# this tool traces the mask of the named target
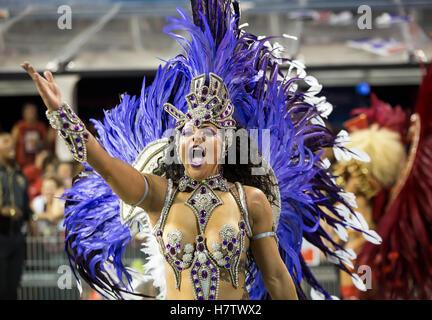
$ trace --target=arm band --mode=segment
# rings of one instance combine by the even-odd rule
[[[257,235],[251,237],[251,240],[254,240],[269,236],[274,236],[276,235],[275,232],[263,232],[265,233],[261,233]]]
[[[144,179],[145,183],[145,191],[141,199],[135,204],[134,204],[130,206],[135,207],[141,204],[145,199],[147,197],[149,188],[147,179],[146,178],[143,174],[141,174]]]

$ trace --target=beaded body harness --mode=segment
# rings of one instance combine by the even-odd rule
[[[190,268],[190,279],[196,300],[217,300],[221,268],[228,271],[234,288],[238,288],[238,272],[241,254],[244,250],[245,236],[251,237],[252,233],[248,220],[248,216],[243,189],[240,183],[235,182],[240,199],[221,176],[214,176],[200,182],[184,177],[177,188],[173,188],[173,181],[169,179],[166,199],[160,217],[153,230],[155,236],[161,248],[164,257],[174,272],[177,290],[181,286],[181,272]],[[197,217],[200,233],[196,237],[194,244],[188,243],[181,247],[183,235],[180,230],[173,230],[167,236],[167,244],[163,239],[163,232],[170,208],[178,191],[185,191],[188,186],[194,189],[186,204],[191,207]],[[212,242],[213,254],[208,249],[204,231],[212,210],[222,202],[213,190],[217,188],[230,192],[238,204],[242,217],[238,224],[239,229],[237,233],[232,225],[225,224],[219,232],[223,243]],[[199,204],[207,201],[212,204],[208,213]]]

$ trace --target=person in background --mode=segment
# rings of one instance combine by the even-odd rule
[[[29,185],[28,192],[30,200],[31,201],[38,195],[40,194],[41,190],[41,182],[43,175],[43,165],[45,160],[50,156],[50,152],[47,148],[43,148],[38,151],[36,155],[34,164],[30,164],[25,166],[22,170],[28,181]]]
[[[58,166],[57,167],[56,177],[60,180],[61,183],[63,188],[71,188],[72,186],[73,168],[73,164],[70,162],[60,162]]]
[[[64,201],[59,199],[64,191],[61,187],[61,183],[56,177],[44,177],[42,183],[41,193],[39,196],[35,197],[31,204],[32,209],[35,213],[35,219],[38,223],[38,231],[39,235],[46,236],[54,235],[58,232],[57,224],[63,219],[63,213]]]
[[[11,134],[3,132],[0,135],[0,299],[17,300],[17,291],[22,274],[25,255],[25,238],[22,231],[23,227],[32,215],[32,212],[29,205],[29,200],[27,192],[27,181],[24,175],[20,171],[15,159],[15,148]]]
[[[34,163],[37,150],[41,145],[45,145],[46,133],[46,125],[38,119],[37,106],[31,102],[24,105],[22,112],[22,119],[16,123],[12,129],[12,135],[16,148],[16,157],[18,164],[22,167]]]

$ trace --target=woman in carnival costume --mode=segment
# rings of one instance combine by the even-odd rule
[[[410,119],[411,124],[407,134],[402,136],[402,141],[407,141],[409,145],[404,165],[396,182],[390,190],[385,190],[377,195],[373,210],[373,218],[375,222],[377,231],[383,237],[382,246],[376,247],[365,243],[359,255],[358,262],[362,265],[369,265],[372,270],[372,279],[375,289],[371,298],[380,299],[432,299],[432,212],[431,208],[432,192],[432,65],[430,65],[422,80],[414,109]],[[387,127],[391,126],[399,132],[405,132],[397,128],[398,121],[388,122]],[[381,116],[376,117],[377,120],[382,119],[386,112],[380,112]],[[399,117],[389,117],[396,121]]]
[[[95,122],[99,137],[93,137],[66,103],[61,104],[61,95],[51,73],[47,70],[42,78],[28,62],[22,65],[34,81],[48,109],[47,114],[51,124],[67,142],[76,160],[84,164],[86,169],[64,195],[69,199],[65,212],[66,249],[72,265],[92,287],[108,298],[130,298],[141,295],[139,285],[150,281],[159,289],[157,298],[210,300],[219,299],[286,299],[307,298],[300,285],[303,279],[312,287],[312,298],[335,299],[319,284],[302,258],[300,251],[303,237],[319,248],[340,268],[350,273],[345,264],[356,258],[353,250],[345,250],[331,239],[319,223],[324,220],[343,237],[346,227],[361,233],[375,243],[380,241],[379,235],[360,223],[359,215],[351,208],[356,205],[353,197],[336,186],[325,162],[320,160],[323,148],[334,148],[348,157],[366,157],[359,152],[352,152],[344,147],[345,137],[336,137],[325,127],[323,119],[329,115],[332,107],[324,97],[316,97],[321,88],[315,78],[307,75],[300,63],[280,58],[269,43],[270,38],[259,38],[239,28],[239,8],[237,2],[227,1],[191,1],[193,16],[191,20],[181,8],[179,18],[168,18],[170,23],[164,30],[181,44],[185,53],[169,60],[157,70],[153,84],[143,87],[139,99],[125,95],[118,106],[105,114],[104,122]],[[149,256],[144,275],[124,266],[121,259],[128,241],[138,232],[145,242],[143,251]],[[245,157],[244,140],[256,147],[258,157]],[[364,289],[364,285],[357,274],[350,274],[358,288]],[[188,31],[190,40],[172,32],[173,30]],[[300,85],[310,86],[306,91],[299,90]],[[282,72],[281,65],[287,66],[287,72]],[[328,240],[332,245],[326,246],[322,240]],[[332,212],[333,216],[326,214],[323,208]]]
[[[405,138],[408,130],[408,115],[398,106],[394,108],[378,99],[375,94],[371,94],[371,107],[354,109],[351,113],[352,118],[344,123],[350,134],[350,140],[345,147],[359,149],[368,154],[370,162],[363,162],[353,159],[346,161],[342,159],[331,167],[336,178],[336,184],[348,191],[356,195],[357,209],[365,219],[364,223],[374,228],[386,204],[390,198],[391,190],[396,184],[406,164],[406,155]],[[358,272],[367,272],[369,277],[368,284],[374,283],[373,288],[364,293],[358,290],[352,283],[346,273],[341,272],[340,276],[341,288],[341,296],[345,299],[354,299],[370,297],[377,291],[377,283],[371,279],[375,272],[375,268],[367,269],[354,262],[352,268]],[[365,239],[355,232],[348,232],[348,241],[344,244],[344,248],[351,249],[359,256],[365,243]]]

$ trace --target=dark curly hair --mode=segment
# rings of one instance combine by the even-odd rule
[[[263,191],[271,205],[277,205],[277,200],[278,198],[273,188],[276,184],[273,182],[268,173],[264,175],[252,175],[252,168],[260,168],[262,165],[262,161],[257,164],[252,163],[249,155],[247,158],[247,163],[242,163],[239,161],[241,153],[240,135],[236,134],[235,137],[236,141],[229,147],[229,151],[225,156],[225,161],[221,165],[222,175],[230,182],[239,182],[243,185],[255,187]],[[153,170],[153,174],[172,179],[175,185],[178,185],[178,180],[184,176],[184,168],[183,164],[174,162],[170,164],[165,163],[163,156],[158,159],[158,166]],[[262,160],[262,156],[257,149],[258,148],[247,133],[247,142],[249,147],[254,150],[255,154],[258,155],[258,159]],[[235,148],[236,159],[235,164],[230,164],[228,160],[233,148]],[[169,152],[169,156],[172,159],[177,159],[177,148],[172,148]],[[175,141],[175,130],[173,130],[173,134],[168,137],[171,144]],[[236,125],[235,133],[244,128],[238,125]]]

